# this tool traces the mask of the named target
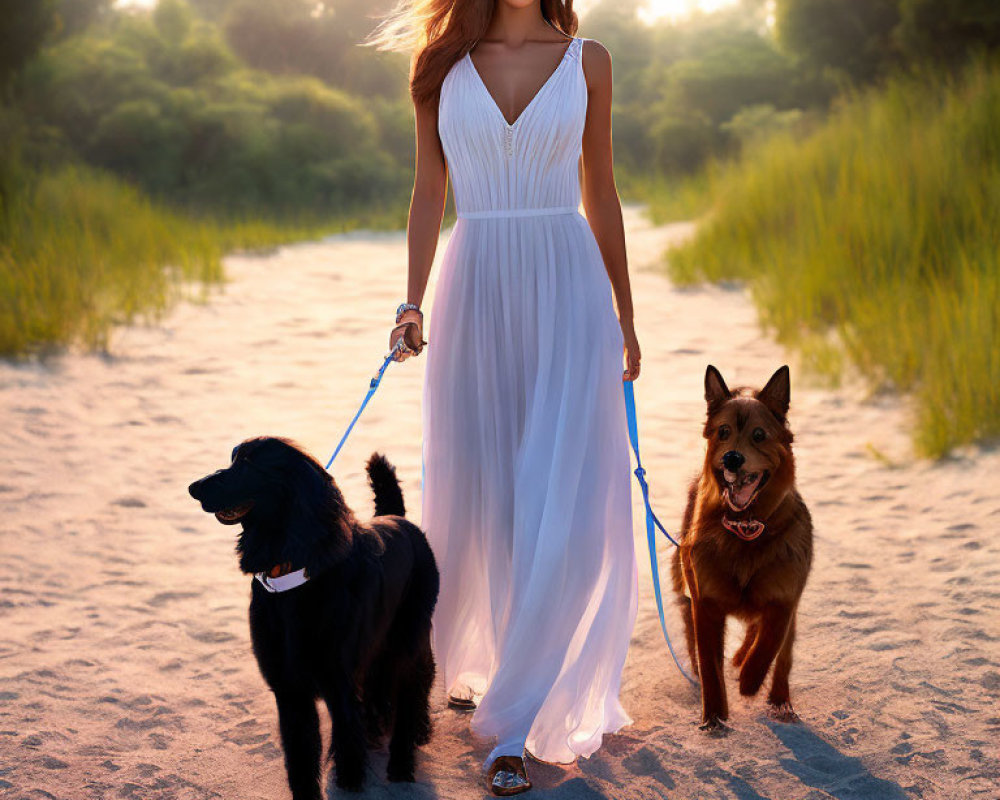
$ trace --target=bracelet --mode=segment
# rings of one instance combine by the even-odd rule
[[[423,319],[423,315],[418,305],[406,302],[399,304],[396,310],[396,321],[399,322],[402,315],[405,311],[412,310],[416,311]]]

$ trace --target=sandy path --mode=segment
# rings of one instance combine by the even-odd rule
[[[237,572],[231,530],[215,523],[185,493],[189,481],[223,465],[233,444],[252,434],[292,435],[325,462],[380,361],[391,315],[404,285],[405,235],[361,232],[285,248],[267,257],[229,257],[230,283],[205,305],[183,303],[159,326],[122,328],[115,336],[113,357],[66,355],[44,366],[0,364],[1,525],[0,529],[0,796],[14,798],[91,798],[273,800],[287,798],[273,702],[251,659],[245,616],[250,581]],[[995,489],[1000,453],[975,451],[941,464],[910,463],[903,411],[895,400],[863,401],[857,390],[808,388],[793,370],[793,410],[802,491],[818,528],[815,566],[802,606],[792,691],[803,725],[775,726],[763,719],[762,700],[741,702],[729,680],[734,732],[720,741],[697,731],[697,696],[670,664],[659,632],[644,549],[640,550],[642,606],[626,670],[624,703],[636,720],[593,757],[567,769],[532,765],[538,798],[951,798],[999,796],[1000,672],[1000,493]],[[731,384],[764,381],[786,356],[757,328],[755,312],[742,291],[720,289],[676,290],[654,269],[661,249],[689,226],[649,227],[635,208],[625,208],[638,331],[644,350],[643,374],[636,386],[644,460],[660,515],[671,528],[680,520],[685,483],[701,461],[702,378],[706,362],[718,365]],[[404,478],[411,518],[419,519],[421,358],[390,367],[382,387],[336,464],[335,474],[350,503],[363,514],[371,508],[360,465],[373,448],[385,450]],[[435,698],[436,737],[422,755],[417,787],[389,787],[377,756],[367,797],[478,798],[477,768],[489,745],[468,736],[467,718],[444,709],[440,693]],[[634,491],[636,546],[644,548],[640,495]],[[891,466],[869,455],[868,444],[889,455]]]

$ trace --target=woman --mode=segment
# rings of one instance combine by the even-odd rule
[[[471,728],[497,740],[484,765],[493,794],[512,795],[530,788],[523,755],[565,764],[596,751],[603,737],[631,722],[617,696],[637,604],[637,577],[632,535],[627,432],[621,381],[638,377],[640,353],[633,325],[621,210],[612,172],[610,55],[598,42],[573,36],[578,23],[570,0],[419,0],[399,6],[376,33],[376,41],[398,43],[404,30],[418,30],[410,85],[416,111],[416,173],[408,227],[409,270],[406,302],[399,307],[389,346],[403,338],[400,360],[428,349],[423,401],[423,525],[438,559],[443,581],[434,622],[434,647],[452,707],[473,709]],[[458,218],[444,254],[426,343],[421,307],[440,227],[450,173]]]

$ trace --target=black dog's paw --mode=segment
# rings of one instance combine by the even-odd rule
[[[387,776],[390,781],[395,782],[414,782],[415,754],[410,748],[403,747],[394,752],[390,751],[390,755],[387,766]]]
[[[400,765],[394,765],[390,763],[387,770],[387,777],[390,782],[415,782],[414,766],[410,766]]]
[[[343,791],[354,792],[359,792],[363,791],[364,785],[364,771],[350,770],[343,770],[338,768],[336,771],[336,777],[335,782],[337,787]]]

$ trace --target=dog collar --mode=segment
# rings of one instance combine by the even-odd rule
[[[304,568],[273,577],[266,572],[257,572],[254,576],[269,593],[281,593],[299,587],[309,580],[305,568]]]
[[[732,520],[723,514],[722,523],[725,528],[742,540],[747,541],[752,541],[759,537],[765,530],[765,526],[763,522],[754,519],[744,520]]]

